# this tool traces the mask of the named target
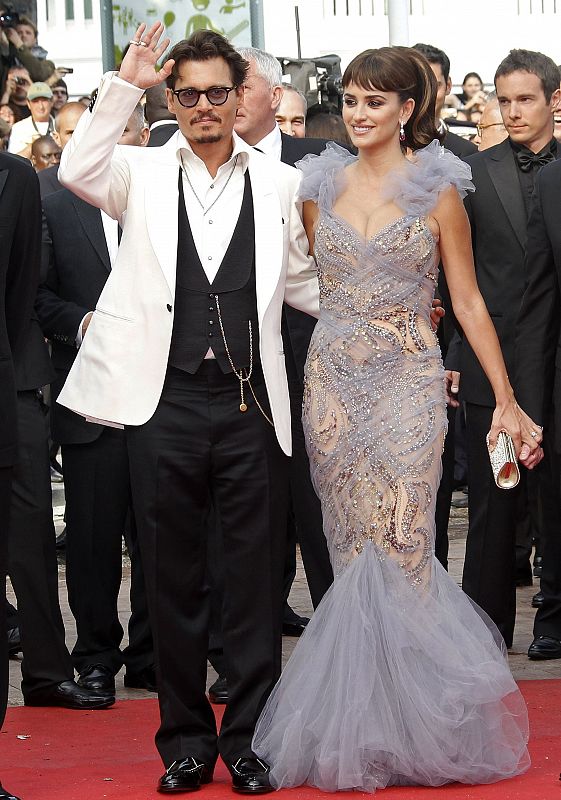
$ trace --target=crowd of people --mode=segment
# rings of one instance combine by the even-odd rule
[[[4,293],[0,330],[0,514],[9,522],[0,555],[18,603],[0,608],[3,649],[22,656],[22,694],[27,705],[96,710],[115,704],[115,677],[124,666],[124,686],[158,692],[161,722],[155,741],[165,768],[159,792],[192,791],[211,781],[218,753],[227,764],[235,792],[257,794],[308,782],[325,790],[381,788],[390,784],[489,783],[528,769],[526,708],[505,662],[516,622],[516,586],[542,576],[529,659],[561,659],[561,554],[556,519],[560,486],[561,421],[555,356],[559,338],[561,245],[555,210],[561,148],[560,69],[544,54],[514,49],[498,65],[491,92],[476,73],[468,73],[455,96],[447,53],[431,44],[368,51],[355,57],[343,75],[341,108],[311,107],[299,89],[284,83],[279,60],[259,48],[235,48],[215,32],[199,31],[169,50],[160,24],[137,29],[118,72],[107,74],[91,97],[69,100],[67,86],[39,46],[35,27],[24,17],[0,32],[0,136],[0,220],[9,243],[0,254]],[[78,637],[70,654],[60,610],[51,487],[53,470],[64,475],[66,584]],[[448,522],[453,490],[465,482],[470,515],[461,591],[448,576]],[[497,486],[488,455],[502,429],[512,435],[521,466],[519,484],[508,491]],[[288,603],[299,543],[314,611],[311,621],[295,613]],[[127,647],[117,610],[124,538],[132,564]],[[301,637],[281,677],[281,635]],[[227,705],[219,733],[209,701]],[[219,676],[207,693],[207,660]],[[2,687],[5,711],[6,662],[2,659]]]

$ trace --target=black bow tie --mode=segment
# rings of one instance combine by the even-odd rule
[[[535,154],[525,149],[517,152],[516,157],[519,167],[522,172],[528,172],[535,168],[540,167],[556,159],[554,153],[550,150],[536,154]]]

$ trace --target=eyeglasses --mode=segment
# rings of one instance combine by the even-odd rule
[[[236,85],[231,87],[212,87],[204,91],[191,88],[186,88],[178,90],[172,90],[172,94],[176,96],[179,102],[183,107],[190,108],[195,107],[198,103],[201,95],[204,95],[213,106],[219,106],[225,104],[229,96],[230,92],[238,88]]]
[[[481,136],[483,130],[491,127],[500,126],[504,128],[504,123],[500,122],[501,123],[492,123],[485,125],[476,124],[476,127],[477,133],[480,137]]]

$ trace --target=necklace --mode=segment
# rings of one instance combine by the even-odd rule
[[[209,207],[205,211],[204,205],[201,201],[196,192],[191,181],[185,166],[182,154],[181,157],[182,168],[189,186],[194,196],[203,212],[203,218],[207,214],[221,197],[228,185],[237,165],[239,154],[236,154],[232,167],[222,188]]]

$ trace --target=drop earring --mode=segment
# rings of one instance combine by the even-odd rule
[[[400,121],[400,128],[399,139],[402,144],[404,142],[406,138],[403,121]]]

